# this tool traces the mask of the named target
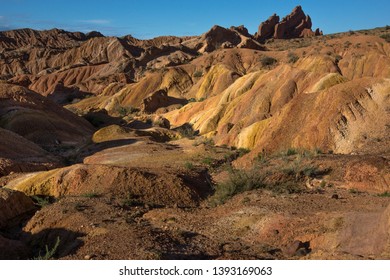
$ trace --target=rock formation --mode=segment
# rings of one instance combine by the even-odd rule
[[[278,39],[286,39],[307,37],[318,36],[323,34],[318,28],[314,33],[312,30],[312,22],[310,16],[304,13],[301,6],[296,6],[293,10],[289,15],[284,18],[279,22],[279,17],[275,14],[268,19],[264,22],[260,24],[257,34],[255,36],[256,39],[263,42],[267,39],[273,38]]]
[[[156,111],[157,109],[166,107],[177,104],[180,105],[184,105],[187,101],[184,99],[180,99],[168,96],[167,91],[162,89],[157,91],[153,93],[142,101],[141,110],[146,111],[144,112],[152,113]]]
[[[261,23],[258,29],[258,31],[255,35],[255,38],[261,41],[263,41],[266,39],[272,38],[275,32],[275,26],[279,23],[280,17],[275,14],[269,18],[269,19],[264,22]]]

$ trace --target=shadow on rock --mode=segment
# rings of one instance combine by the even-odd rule
[[[79,238],[84,236],[84,234],[79,232],[72,231],[61,228],[55,228],[53,229],[46,229],[35,234],[24,233],[21,239],[21,241],[29,247],[30,251],[30,258],[39,260],[63,258],[75,252],[78,248],[85,243]]]

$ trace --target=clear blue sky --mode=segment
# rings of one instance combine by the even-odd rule
[[[296,5],[301,5],[306,14],[311,16],[313,23],[313,28],[320,27],[326,34],[350,30],[365,29],[381,26],[390,25],[390,0],[356,0],[352,1],[334,0],[323,1],[313,0],[296,1],[292,0],[270,0],[266,1],[254,0],[199,0],[195,1],[163,0],[129,0],[125,1],[113,0],[6,0],[0,0],[0,30],[23,28],[44,29],[59,28],[67,30],[87,32],[93,30],[99,31],[106,35],[121,36],[129,34],[141,39],[150,38],[161,35],[198,35],[207,31],[215,24],[227,27],[244,24],[251,33],[255,33],[260,22],[265,20],[275,12],[281,17],[289,14]]]

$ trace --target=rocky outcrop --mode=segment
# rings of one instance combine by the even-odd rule
[[[9,226],[13,219],[17,218],[19,216],[29,212],[35,210],[35,207],[33,202],[31,199],[21,192],[15,191],[5,188],[0,188],[0,228],[3,228]]]
[[[167,107],[176,104],[184,105],[184,104],[188,102],[184,99],[180,99],[168,96],[167,91],[165,90],[158,90],[149,96],[144,99],[141,106],[141,110],[142,110],[148,113],[152,113],[156,111],[157,109]]]
[[[275,32],[275,26],[279,23],[280,17],[275,14],[268,19],[264,22],[261,23],[258,29],[258,31],[255,35],[255,38],[261,41],[263,41],[266,39],[272,38]]]
[[[318,36],[323,34],[319,29],[313,32],[311,28],[312,28],[312,22],[310,16],[305,14],[301,6],[296,6],[293,10],[289,15],[285,17],[279,22],[279,17],[275,14],[268,19],[264,22],[260,24],[257,34],[255,36],[256,39],[262,42],[269,38],[281,39],[300,38],[305,37]]]
[[[303,37],[303,30],[311,30],[312,24],[310,16],[306,16],[301,7],[302,6],[297,6],[292,12],[291,14],[282,19],[282,21],[277,24],[275,28],[274,38],[278,39],[282,39],[298,37]]]
[[[211,52],[217,49],[222,47],[224,48],[228,48],[239,44],[241,41],[240,35],[236,32],[232,30],[221,27],[222,26],[215,25],[206,33],[202,35],[201,40],[203,42],[203,46],[201,50],[203,52]]]
[[[248,29],[243,25],[239,25],[241,26],[234,26],[230,27],[230,30],[236,31],[237,32],[244,36],[248,37],[252,37],[252,36],[248,31]]]

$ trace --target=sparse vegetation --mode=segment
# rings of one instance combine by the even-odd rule
[[[131,106],[127,106],[129,107],[120,107],[118,110],[119,115],[122,117],[138,112],[139,112],[139,109]]]
[[[188,124],[185,124],[175,129],[181,136],[186,138],[193,139],[199,133],[193,129],[192,125]]]
[[[212,165],[214,161],[214,159],[210,157],[205,157],[202,161],[202,163],[208,165],[208,166],[212,166]]]
[[[388,191],[386,191],[380,194],[377,195],[380,197],[390,197],[390,192]]]
[[[336,55],[335,58],[335,62],[338,63],[342,58],[342,56],[338,55]]]
[[[194,168],[194,164],[190,162],[185,162],[184,167],[185,165],[185,168],[189,170],[193,170]]]
[[[235,169],[230,169],[229,173],[229,177],[226,181],[215,186],[215,194],[211,198],[210,202],[212,206],[214,206],[222,204],[235,195],[242,192],[261,188],[265,188],[264,178],[262,174],[253,169],[251,171],[247,171]]]
[[[41,251],[39,252],[39,256],[33,259],[36,260],[48,260],[53,259],[54,255],[55,255],[60,244],[60,238],[61,237],[57,236],[56,242],[53,247],[52,249],[49,249],[48,245],[45,246],[45,255],[42,256],[41,253]]]
[[[240,148],[238,149],[237,150],[237,157],[241,157],[250,152],[250,150],[245,148]]]
[[[387,41],[385,42],[390,42],[390,33],[387,33],[382,35],[379,37],[385,40]]]
[[[298,153],[296,149],[294,148],[289,148],[286,152],[286,156],[290,156],[295,155]]]
[[[191,98],[187,100],[189,104],[190,103],[198,101],[194,98]]]
[[[83,197],[90,198],[97,198],[101,197],[101,195],[97,193],[93,192],[89,193],[86,193],[82,195]]]
[[[260,59],[260,61],[263,67],[268,67],[276,63],[278,61],[274,58],[269,56],[262,56]]]
[[[294,53],[290,52],[288,55],[288,62],[291,64],[293,64],[299,60],[299,57]]]
[[[36,195],[31,197],[35,204],[36,205],[41,208],[42,208],[51,204],[50,199],[50,197],[46,196],[40,196]]]
[[[203,72],[198,70],[199,71],[195,71],[193,75],[193,77],[198,78],[203,76]]]

